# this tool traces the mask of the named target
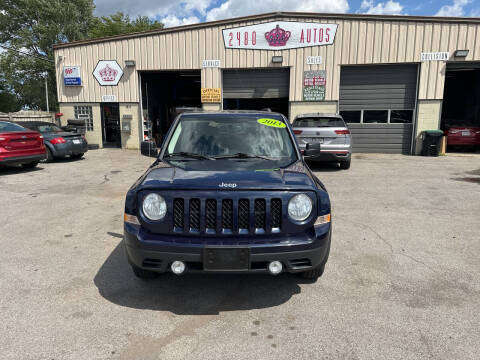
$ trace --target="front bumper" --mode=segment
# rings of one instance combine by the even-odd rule
[[[281,261],[284,266],[284,272],[296,273],[310,270],[327,262],[329,254],[331,239],[331,223],[315,227],[310,234],[277,236],[273,238],[264,237],[264,242],[254,236],[249,238],[242,236],[227,238],[216,238],[198,237],[187,243],[175,241],[171,235],[155,235],[144,233],[140,226],[125,223],[124,230],[124,241],[127,258],[130,264],[146,270],[162,273],[170,270],[170,266],[173,261],[182,261],[186,263],[186,273],[268,273],[267,266],[270,261]],[[203,267],[203,255],[205,247],[213,244],[218,246],[248,248],[250,252],[250,262],[249,269],[244,271],[232,271],[227,269],[219,271],[206,271]]]

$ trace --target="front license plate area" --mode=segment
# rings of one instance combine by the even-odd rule
[[[245,271],[249,270],[250,259],[250,252],[248,248],[239,248],[241,247],[230,248],[206,247],[204,250],[204,270],[209,271]]]
[[[462,131],[461,134],[463,136],[470,136],[470,131]]]

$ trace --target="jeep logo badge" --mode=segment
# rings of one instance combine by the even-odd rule
[[[219,186],[221,188],[232,188],[232,189],[237,187],[237,184],[235,183],[226,183],[222,182]]]

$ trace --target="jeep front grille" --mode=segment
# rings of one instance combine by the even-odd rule
[[[174,200],[173,212],[174,230],[176,231],[182,231],[184,228],[184,200],[182,199],[177,198],[175,199]]]
[[[249,208],[249,200],[247,199],[240,199],[239,202],[238,212],[239,222],[239,226],[240,232],[244,232],[248,233],[249,227],[249,217],[250,213]]]
[[[208,199],[202,200],[197,198],[187,199],[175,198],[173,201],[173,228],[174,232],[195,233],[203,232],[207,234],[246,234],[250,233],[259,234],[280,232],[282,224],[282,200],[278,198],[268,199],[263,198],[234,200],[232,199]],[[185,213],[185,201],[188,205],[187,215]],[[251,209],[254,213],[251,215]]]
[[[232,232],[233,230],[233,200],[229,199],[226,199],[222,200],[222,230],[225,232]]]
[[[281,199],[272,199],[271,202],[271,225],[272,229],[278,229],[278,231],[281,227],[282,211],[282,204]]]
[[[206,202],[206,231],[214,233],[216,231],[217,209],[217,201],[214,199],[208,199]]]
[[[201,205],[200,199],[191,199],[190,201],[189,212],[190,210],[189,217],[189,223],[190,231],[193,232],[199,232],[200,230],[200,203]]]
[[[266,204],[265,199],[255,199],[254,206],[255,228],[256,233],[261,233],[265,231],[266,223]]]

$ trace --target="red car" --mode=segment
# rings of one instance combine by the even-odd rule
[[[6,121],[0,121],[0,165],[13,165],[20,164],[25,168],[33,168],[42,160],[46,158],[46,149],[44,144],[43,137],[39,132],[29,130],[17,124]]]
[[[472,126],[453,126],[444,132],[447,137],[447,146],[480,146],[480,127]]]

